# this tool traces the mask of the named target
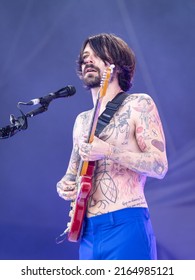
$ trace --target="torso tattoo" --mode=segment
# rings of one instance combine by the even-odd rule
[[[125,167],[112,160],[101,160],[96,163],[93,184],[93,188],[88,203],[88,216],[92,216],[113,211],[124,208],[131,207],[147,207],[147,204],[144,193],[144,187],[146,179],[145,173],[140,173],[135,170]],[[106,141],[120,149],[128,150],[132,152],[139,153],[143,152],[145,148],[145,141],[148,137],[147,130],[150,124],[157,122],[160,122],[157,115],[153,112],[153,105],[148,104],[149,100],[137,94],[133,94],[126,98],[119,110],[115,114],[109,124],[104,129],[100,136],[102,140]],[[81,114],[81,129],[82,133],[86,133],[86,128],[90,123],[90,111]],[[152,144],[162,151],[164,148],[163,143],[156,139],[155,134],[159,134],[161,132],[154,129],[154,138],[150,139]],[[135,116],[136,112],[139,112],[140,123],[143,124],[138,127],[135,124]]]

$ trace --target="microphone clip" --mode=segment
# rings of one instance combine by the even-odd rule
[[[10,125],[8,125],[2,128],[0,128],[0,139],[5,139],[11,137],[17,133],[18,132],[22,130],[23,130],[27,129],[28,125],[27,121],[27,117],[23,114],[17,118],[13,115],[11,113],[10,118]]]
[[[24,130],[28,128],[27,117],[23,114],[17,118],[12,114],[10,116],[10,121],[11,125],[16,126],[18,130]]]

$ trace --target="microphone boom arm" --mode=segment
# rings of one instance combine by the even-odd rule
[[[20,111],[22,115],[17,118],[14,117],[14,115],[10,115],[10,122],[11,124],[6,126],[2,128],[0,128],[0,139],[3,139],[8,138],[14,135],[19,131],[24,130],[26,130],[28,126],[27,118],[29,117],[33,117],[48,110],[48,107],[51,101],[54,99],[62,97],[67,97],[71,96],[75,94],[76,90],[74,86],[69,85],[59,90],[44,97],[39,98],[29,101],[31,102],[26,103],[22,102],[18,102],[18,106],[17,106]],[[24,114],[20,108],[20,105],[38,105],[36,104],[39,104],[43,105],[36,109],[25,114]]]
[[[10,115],[10,120],[11,124],[6,126],[2,128],[0,128],[0,139],[4,139],[9,138],[16,134],[18,132],[22,130],[26,130],[28,127],[27,117],[33,117],[48,110],[48,105],[50,104],[46,104],[42,106],[25,114],[19,109],[22,114],[22,115],[17,118],[14,117],[14,115]]]

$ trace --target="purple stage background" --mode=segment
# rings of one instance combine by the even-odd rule
[[[147,178],[146,193],[157,239],[159,259],[195,259],[195,183],[195,136],[194,119],[195,89],[194,84],[195,54],[195,0],[189,0],[61,0],[0,0],[0,128],[9,124],[9,115],[13,114],[17,117],[21,114],[17,108],[18,101],[28,101],[34,98],[46,95],[67,85],[74,85],[78,91],[73,97],[57,99],[51,102],[48,111],[28,120],[29,128],[8,139],[0,139],[0,259],[63,259],[72,260],[78,258],[78,244],[66,242],[57,245],[54,240],[64,229],[68,220],[69,204],[58,197],[56,190],[56,183],[63,175],[66,169],[72,146],[72,128],[76,115],[81,111],[91,108],[92,104],[90,93],[85,91],[75,72],[77,56],[83,41],[87,36],[103,32],[114,33],[124,39],[135,51],[137,58],[137,68],[132,92],[146,92],[151,95],[157,104],[164,127],[167,143],[167,150],[169,162],[169,171],[163,180]],[[21,108],[26,112],[35,108],[26,106]]]

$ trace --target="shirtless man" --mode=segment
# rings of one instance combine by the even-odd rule
[[[75,179],[77,175],[80,159],[84,161],[95,161],[96,165],[93,180],[93,187],[89,199],[80,244],[80,259],[157,259],[156,242],[152,227],[147,203],[144,193],[144,187],[147,176],[162,179],[166,174],[168,167],[163,129],[155,103],[149,95],[144,93],[132,93],[126,98],[107,126],[103,130],[99,137],[94,137],[93,143],[87,143],[86,139],[93,110],[80,113],[76,119],[73,131],[73,148],[66,174],[57,184],[57,189],[59,196],[66,200],[74,200],[77,192]],[[86,39],[81,50],[78,61],[78,73],[86,88],[91,90],[93,102],[95,104],[103,72],[111,64],[115,65],[114,72],[102,102],[100,113],[105,109],[106,104],[110,101],[120,92],[125,92],[130,89],[135,67],[135,57],[133,52],[122,39],[112,34],[99,34]]]

